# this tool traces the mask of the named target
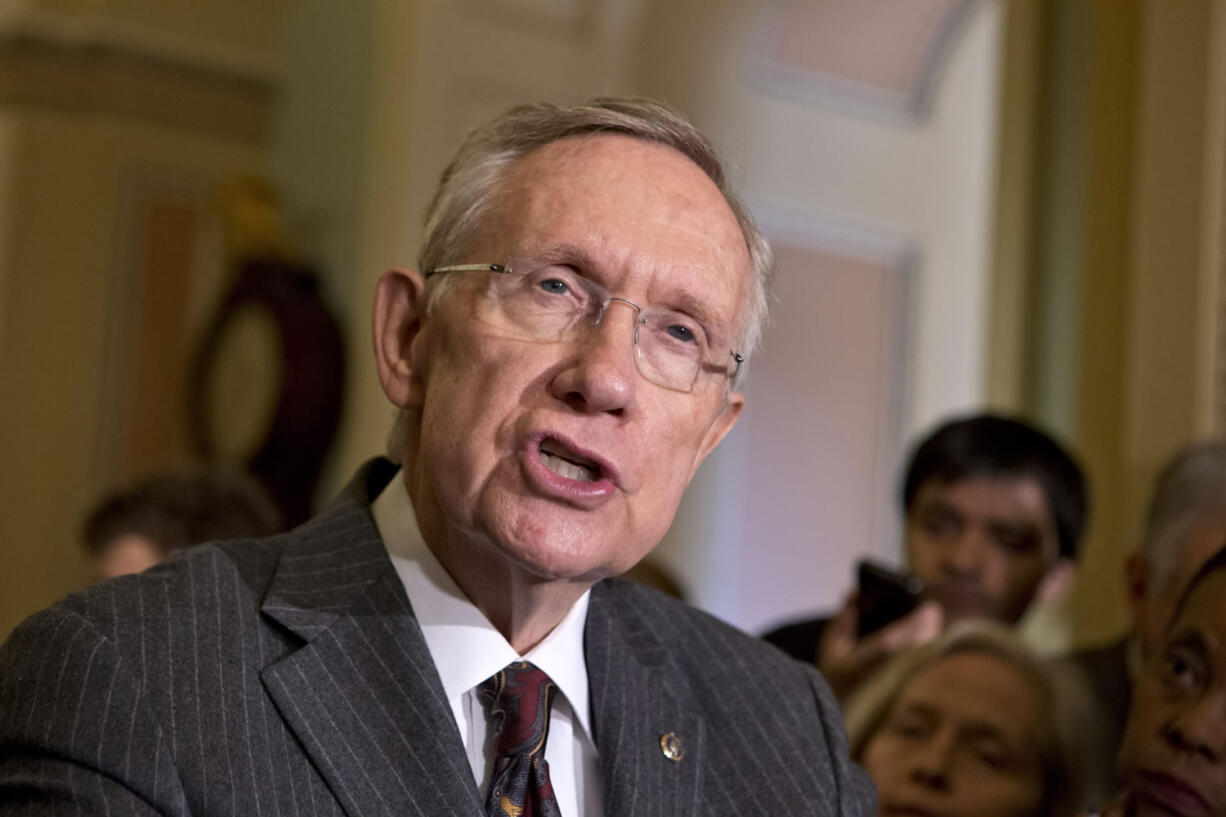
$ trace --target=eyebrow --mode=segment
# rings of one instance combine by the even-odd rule
[[[903,700],[896,703],[892,710],[888,715],[907,715],[918,716],[931,719],[935,719],[940,717],[940,713],[937,708],[922,701],[907,700]]]
[[[1204,635],[1199,630],[1185,626],[1181,629],[1172,631],[1168,636],[1165,647],[1175,647],[1193,649],[1203,657],[1210,653],[1209,645]]]
[[[598,266],[592,256],[584,249],[574,244],[565,243],[554,245],[538,250],[529,251],[526,255],[511,260],[512,268],[523,266],[531,268],[561,264],[572,265],[587,269],[592,269]]]
[[[977,718],[963,718],[955,716],[954,720],[958,734],[967,739],[989,738],[998,741],[1007,746],[1014,746],[1013,740],[997,725]],[[949,713],[938,706],[922,700],[903,701],[893,715],[912,715],[934,720],[949,719]]]
[[[996,741],[1008,747],[1013,747],[1013,741],[998,726],[985,722],[972,720],[965,723],[959,731],[964,738],[973,740],[984,738]]]
[[[988,518],[985,523],[993,533],[1024,534],[1036,537],[1040,537],[1042,532],[1040,526],[1028,520],[1016,520],[996,518]]]

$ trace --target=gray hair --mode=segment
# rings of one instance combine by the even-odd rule
[[[1090,751],[1092,731],[1087,713],[1092,712],[1092,704],[1084,684],[1071,668],[1042,659],[1011,629],[994,621],[968,620],[955,623],[940,637],[899,655],[858,689],[845,707],[845,720],[852,758],[861,761],[868,745],[884,725],[895,704],[911,680],[928,668],[953,655],[972,653],[986,654],[1001,660],[1017,670],[1037,692],[1047,713],[1040,748],[1043,783],[1043,806],[1037,813],[1050,816],[1079,814],[1086,787],[1085,771],[1081,761]]]
[[[1197,520],[1211,513],[1226,512],[1226,440],[1206,440],[1185,445],[1163,467],[1156,479],[1137,552],[1146,559],[1151,580],[1160,588],[1170,579],[1177,561],[1182,541]]]
[[[571,106],[544,103],[518,106],[470,132],[445,170],[426,214],[423,242],[416,262],[421,273],[452,262],[470,249],[492,208],[497,204],[497,190],[509,168],[532,151],[568,137],[601,134],[619,134],[669,147],[693,161],[711,180],[723,196],[742,230],[751,264],[751,278],[748,299],[738,337],[737,351],[745,357],[737,377],[738,384],[743,379],[749,359],[759,344],[768,313],[768,287],[774,260],[768,243],[730,187],[721,160],[711,142],[687,120],[664,104],[641,97],[606,97]],[[453,275],[430,279],[426,294],[426,308],[429,312],[454,282]],[[388,442],[388,455],[399,460],[406,418],[400,414]]]

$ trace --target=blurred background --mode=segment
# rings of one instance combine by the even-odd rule
[[[632,93],[662,98],[689,115],[724,151],[737,184],[778,251],[775,316],[750,375],[744,419],[700,473],[658,555],[695,603],[749,630],[838,603],[861,553],[894,563],[899,555],[898,471],[910,439],[950,413],[986,407],[1021,415],[1052,429],[1078,452],[1092,478],[1094,510],[1069,616],[1078,641],[1108,636],[1124,622],[1120,562],[1133,547],[1147,487],[1158,464],[1183,441],[1222,430],[1226,417],[1222,202],[1226,184],[1226,0],[209,0],[2,0],[0,17],[0,633],[88,579],[80,520],[103,493],[156,471],[214,461],[240,465],[264,481],[291,523],[328,500],[362,461],[380,452],[393,415],[375,380],[368,335],[373,282],[386,266],[413,264],[424,204],[465,129],[518,102]]]

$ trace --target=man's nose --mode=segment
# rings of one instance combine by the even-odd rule
[[[1226,691],[1215,689],[1202,696],[1195,702],[1183,708],[1164,728],[1164,736],[1174,749],[1197,755],[1213,763],[1218,763],[1226,759]]]
[[[972,577],[977,576],[981,568],[983,553],[986,543],[984,535],[974,526],[967,525],[947,543],[943,557],[943,566],[948,574],[957,577]]]
[[[600,317],[574,345],[573,355],[565,367],[551,382],[552,393],[580,411],[622,413],[633,406],[639,381],[634,334],[639,314],[636,305],[615,297],[609,301]]]

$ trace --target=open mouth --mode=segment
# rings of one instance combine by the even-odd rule
[[[565,478],[583,482],[593,482],[601,478],[602,470],[599,464],[572,451],[555,438],[546,438],[541,441],[539,452],[541,462],[551,471]]]

